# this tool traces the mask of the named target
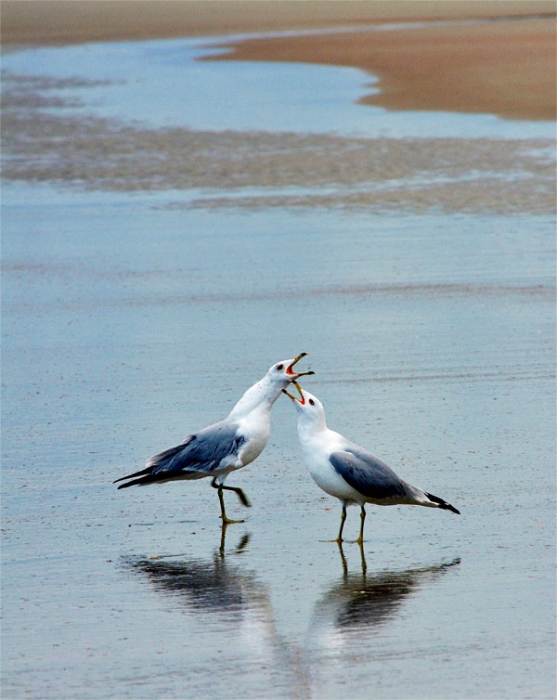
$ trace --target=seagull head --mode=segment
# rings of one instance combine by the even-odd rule
[[[298,392],[299,396],[298,398],[285,389],[281,391],[292,400],[299,415],[311,420],[313,418],[321,418],[325,414],[323,405],[319,399],[310,393],[302,389],[302,388],[298,382],[294,380],[292,383]]]
[[[257,410],[268,415],[272,406],[280,395],[281,390],[287,387],[291,382],[296,381],[299,377],[314,374],[313,371],[298,372],[295,368],[296,363],[309,353],[301,353],[297,357],[279,362],[270,367],[263,378],[248,389],[234,407],[229,415],[230,419],[242,419]]]
[[[314,371],[309,370],[309,371],[298,372],[295,367],[299,360],[308,355],[310,353],[304,352],[294,358],[282,361],[275,364],[269,369],[267,374],[273,384],[281,386],[283,388],[296,381],[300,377],[314,374]]]

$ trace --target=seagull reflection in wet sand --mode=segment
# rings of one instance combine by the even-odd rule
[[[252,677],[253,683],[264,687],[269,681],[282,689],[286,697],[296,697],[297,689],[305,682],[299,678],[300,669],[294,652],[277,632],[271,598],[268,588],[258,580],[257,574],[239,565],[243,550],[247,547],[250,536],[244,535],[236,547],[226,552],[224,538],[227,529],[222,527],[223,539],[211,558],[184,559],[182,555],[156,558],[128,558],[124,566],[149,581],[156,592],[168,600],[175,600],[175,609],[187,612],[186,633],[197,637],[196,648],[214,644],[214,634],[226,641],[221,659],[224,664],[224,657],[242,673],[241,668],[253,675],[255,668],[261,668],[262,678]],[[204,686],[208,697],[215,696]],[[221,682],[215,677],[215,685]]]
[[[176,602],[176,609],[186,610],[191,616],[186,626],[188,635],[197,636],[197,646],[215,642],[213,632],[220,638],[234,642],[223,647],[229,655],[227,662],[234,664],[239,674],[261,668],[261,678],[253,678],[254,683],[272,684],[282,692],[281,697],[299,697],[302,691],[312,697],[324,697],[330,675],[339,663],[344,670],[348,662],[369,650],[369,632],[380,628],[396,618],[401,606],[422,587],[433,583],[460,563],[460,559],[437,565],[394,572],[383,570],[368,576],[364,555],[361,547],[361,572],[350,574],[344,552],[339,545],[343,575],[314,603],[309,626],[302,646],[290,642],[277,632],[269,588],[259,581],[256,573],[237,564],[250,538],[245,534],[234,549],[225,554],[225,540],[209,559],[157,558],[127,558],[125,566],[150,582],[157,593]]]
[[[347,563],[342,547],[339,545],[343,568],[343,580],[332,586],[319,604],[321,614],[324,608],[334,612],[335,628],[348,628],[354,626],[375,626],[385,623],[398,609],[407,597],[424,584],[433,582],[454,566],[460,564],[460,558],[433,566],[405,570],[399,572],[381,571],[368,576],[363,548],[360,548],[362,572],[349,574]]]
[[[435,582],[455,568],[460,562],[459,558],[436,565],[399,571],[381,571],[368,575],[362,547],[360,548],[362,572],[349,573],[342,546],[339,545],[343,570],[342,578],[328,589],[315,605],[305,645],[305,664],[311,671],[312,690],[319,696],[320,689],[328,686],[327,678],[336,674],[336,663],[344,666],[356,656],[360,662],[365,649],[371,650],[374,646],[369,647],[369,634],[382,628],[397,617],[404,602],[417,594],[422,587]],[[362,642],[368,640],[367,645]]]
[[[255,575],[230,565],[224,553],[226,527],[222,527],[223,538],[219,550],[214,553],[212,559],[196,559],[173,561],[165,561],[166,557],[128,559],[127,565],[133,570],[145,575],[158,593],[176,597],[177,602],[194,610],[200,610],[204,612],[231,611],[239,611],[252,607],[264,607],[269,599],[266,591],[257,583]],[[244,534],[234,551],[235,555],[241,553],[250,540],[250,534]]]

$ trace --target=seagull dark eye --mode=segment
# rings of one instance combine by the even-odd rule
[[[280,371],[284,369],[284,365],[282,364],[280,364],[276,366],[276,369]]]
[[[309,404],[313,406],[315,405],[315,403],[313,399],[309,399]]]

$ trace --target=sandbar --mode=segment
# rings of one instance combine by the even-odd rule
[[[544,0],[448,1],[298,0],[3,0],[2,5],[2,46],[5,51],[24,45],[55,45],[92,41],[133,40],[185,36],[211,36],[227,34],[351,27],[351,31],[312,35],[251,38],[235,43],[226,59],[309,62],[359,67],[378,77],[380,93],[367,96],[361,101],[391,109],[452,111],[495,114],[510,119],[550,120],[555,118],[556,60],[555,3]],[[377,32],[379,25],[418,22],[425,25]]]

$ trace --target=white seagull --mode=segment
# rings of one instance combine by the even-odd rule
[[[302,449],[312,477],[319,487],[342,502],[341,522],[336,542],[341,544],[347,505],[359,504],[361,517],[360,533],[357,542],[362,545],[366,513],[365,503],[387,506],[405,504],[444,509],[460,515],[458,510],[444,500],[406,482],[383,462],[368,451],[327,427],[323,405],[318,399],[294,382],[300,397],[295,397],[284,388],[283,392],[294,402],[298,416],[298,434]]]
[[[234,491],[245,506],[251,506],[242,489],[223,485],[229,472],[243,468],[257,458],[266,446],[270,431],[270,416],[272,407],[283,389],[301,376],[310,375],[314,371],[298,372],[294,370],[295,364],[309,353],[302,353],[296,357],[276,363],[270,368],[262,379],[248,389],[225,419],[188,436],[180,445],[168,449],[150,458],[146,463],[145,469],[118,479],[112,483],[131,479],[117,488],[180,480],[193,480],[212,476],[211,486],[217,489],[221,508],[221,516],[224,524],[243,521],[230,520],[226,515],[223,494],[224,489]]]

